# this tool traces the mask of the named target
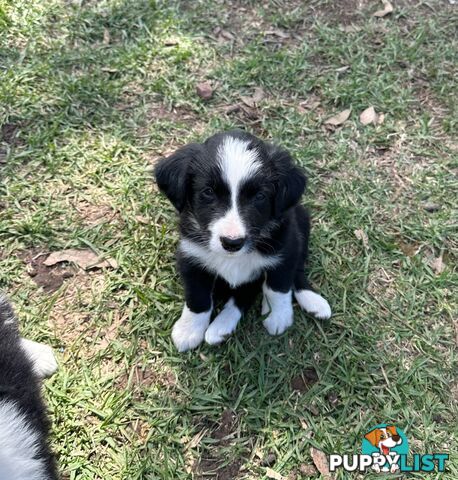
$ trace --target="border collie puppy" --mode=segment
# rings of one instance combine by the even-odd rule
[[[0,480],[58,480],[53,457],[47,442],[49,423],[40,391],[40,380],[46,376],[50,376],[58,367],[50,347],[20,337],[17,322],[12,309],[6,298],[0,294]]]
[[[178,350],[183,351],[197,347],[204,339],[210,344],[218,344],[233,332],[242,316],[250,307],[259,291],[263,291],[262,314],[268,315],[263,324],[271,335],[281,335],[293,322],[292,295],[305,311],[320,319],[328,319],[332,314],[327,301],[311,289],[305,274],[310,226],[308,212],[298,204],[305,188],[306,180],[304,173],[294,164],[290,155],[285,149],[267,143],[244,131],[235,130],[214,135],[202,144],[189,144],[158,163],[155,172],[157,184],[179,212],[181,238],[178,249],[177,262],[185,289],[185,303],[181,316],[173,327],[172,338]],[[222,309],[210,324],[213,307],[219,301],[225,302]]]

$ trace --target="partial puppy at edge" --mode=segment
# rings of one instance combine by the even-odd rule
[[[53,456],[48,443],[50,424],[41,395],[41,382],[43,378],[50,376],[57,370],[57,364],[51,347],[20,337],[18,323],[11,306],[6,297],[0,293],[0,480],[57,480],[58,476]]]
[[[307,279],[306,270],[310,229],[309,213],[299,203],[306,187],[306,177],[302,170],[296,166],[287,150],[265,142],[244,131],[234,130],[214,135],[201,144],[197,143],[186,145],[170,156],[159,161],[155,169],[156,183],[179,213],[180,237],[177,254],[177,266],[184,286],[185,302],[181,316],[174,325],[172,332],[173,343],[180,352],[195,348],[204,341],[212,345],[221,343],[234,332],[240,320],[254,302],[258,292],[263,292],[262,314],[267,316],[263,324],[270,335],[280,335],[293,324],[293,296],[302,309],[319,319],[328,319],[331,315],[331,309],[327,301],[312,289]],[[222,302],[223,307],[211,322],[212,311]]]

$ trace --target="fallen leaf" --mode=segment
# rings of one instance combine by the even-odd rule
[[[89,249],[66,249],[68,250],[59,251],[51,253],[43,263],[45,266],[52,266],[58,263],[65,262],[72,262],[76,264],[80,267],[85,270],[93,268],[105,268],[109,267],[113,268],[117,268],[117,262],[111,258],[105,258],[98,255]]]
[[[239,104],[234,104],[232,105],[228,105],[223,107],[223,109],[224,113],[228,114],[236,112],[240,110],[241,109],[241,105]]]
[[[427,202],[423,204],[423,207],[427,212],[432,213],[438,211],[441,207],[439,204],[431,202]]]
[[[301,464],[299,468],[300,473],[306,476],[312,476],[316,475],[317,471],[317,469],[312,465],[311,464],[307,465],[305,464]]]
[[[331,117],[324,121],[325,124],[334,126],[338,126],[343,124],[349,117],[351,113],[351,109],[347,109],[343,111],[336,115]]]
[[[379,10],[374,13],[373,16],[378,17],[384,17],[390,13],[394,12],[393,11],[393,7],[389,0],[382,0],[383,6],[384,4],[384,8],[383,10]]]
[[[284,39],[290,38],[290,34],[279,29],[273,29],[275,30],[271,30],[264,32],[268,35],[273,35],[278,37]]]
[[[264,91],[262,87],[256,87],[253,94],[252,98],[255,103],[259,103],[264,97],[265,96]]]
[[[434,272],[438,275],[443,272],[445,268],[445,264],[443,262],[442,253],[440,256],[433,259],[430,263],[431,266]]]
[[[379,117],[375,110],[373,106],[366,108],[362,113],[361,113],[359,118],[361,123],[364,125],[375,124],[379,123],[378,122]]]
[[[313,447],[311,447],[310,452],[314,464],[319,472],[326,478],[333,478],[331,474],[330,474],[328,462],[326,454],[324,452]]]
[[[360,229],[358,229],[353,232],[358,240],[362,241],[363,244],[365,249],[367,249],[369,245],[368,242],[368,237],[366,233],[362,230]]]
[[[225,39],[230,41],[233,40],[234,40],[235,36],[230,32],[226,30],[220,30],[219,35]]]
[[[179,45],[179,41],[178,40],[173,38],[169,38],[164,41],[164,46],[168,47],[173,46]]]
[[[208,100],[212,98],[213,94],[213,89],[212,85],[208,82],[202,82],[196,85],[196,92],[199,97],[205,100]]]
[[[102,66],[101,71],[108,73],[112,73],[113,74],[118,72],[119,70],[115,68],[107,67],[103,67]]]
[[[241,99],[244,104],[251,108],[255,108],[258,103],[264,98],[264,90],[260,87],[256,87],[252,96],[251,97],[247,96],[241,96]]]
[[[378,117],[377,124],[379,125],[383,124],[385,118],[385,114],[382,113],[378,115]]]
[[[275,471],[268,467],[266,469],[266,476],[269,478],[276,480],[283,480],[284,478],[281,474]]]
[[[252,97],[245,96],[241,96],[241,101],[246,105],[251,108],[254,108],[255,106],[255,104]]]
[[[104,30],[103,39],[103,43],[104,45],[108,45],[110,43],[111,37],[109,30],[106,27]]]

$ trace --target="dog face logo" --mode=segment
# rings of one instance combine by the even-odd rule
[[[389,473],[396,474],[403,473],[445,471],[446,463],[449,459],[449,454],[445,453],[420,454],[414,453],[409,455],[408,439],[403,430],[391,424],[379,424],[369,430],[362,438],[361,455],[333,453],[329,455],[329,472],[334,472],[341,468],[344,472],[358,472],[362,473],[371,470],[377,473]]]
[[[371,455],[379,460],[371,467],[378,472],[389,472],[394,473],[398,471],[399,467],[396,461],[400,455],[407,454],[408,450],[408,443],[404,432],[393,425],[387,424],[381,424],[369,431],[364,437],[362,448],[363,453]]]
[[[402,444],[402,438],[398,434],[395,426],[387,426],[384,428],[376,428],[371,431],[365,435],[366,440],[367,440],[374,446],[378,448],[381,454],[386,455],[390,453],[391,449],[398,445]]]

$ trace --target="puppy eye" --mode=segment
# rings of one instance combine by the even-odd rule
[[[262,192],[257,192],[255,196],[255,200],[260,202],[265,200],[266,199],[266,195]]]
[[[214,198],[215,194],[214,190],[210,187],[206,187],[201,193],[202,197],[207,200],[210,200]]]

